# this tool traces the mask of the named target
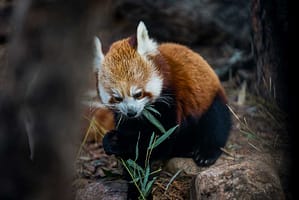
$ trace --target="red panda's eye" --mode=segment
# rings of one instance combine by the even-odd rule
[[[143,92],[141,91],[133,95],[133,98],[138,99],[142,98],[143,96]]]
[[[116,102],[120,102],[124,99],[121,97],[115,97],[114,95],[113,100]]]

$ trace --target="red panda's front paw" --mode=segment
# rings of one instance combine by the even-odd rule
[[[114,130],[112,130],[105,135],[103,139],[103,146],[104,150],[107,155],[113,155],[120,156],[121,154],[121,150],[119,142],[118,131]]]
[[[201,167],[209,166],[215,163],[221,154],[221,151],[219,150],[215,149],[212,151],[207,151],[207,150],[202,152],[198,151],[195,152],[193,156],[194,161],[195,161],[198,166],[203,166]]]

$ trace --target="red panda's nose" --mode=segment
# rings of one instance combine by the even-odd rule
[[[127,114],[128,117],[135,117],[137,114],[137,112],[132,110],[129,110]]]

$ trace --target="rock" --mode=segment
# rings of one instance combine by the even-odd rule
[[[225,164],[211,167],[199,173],[194,179],[191,190],[191,199],[197,200],[208,199],[259,199],[263,200],[272,199],[285,199],[284,195],[278,175],[273,166],[262,161],[261,157],[256,157],[255,159],[245,160],[242,162],[235,164]]]
[[[102,180],[97,180],[96,182],[90,183],[85,185],[85,187],[77,190],[75,200],[126,200],[127,196],[127,182],[123,180],[113,180],[115,181],[100,179]]]
[[[192,158],[171,158],[165,165],[164,170],[173,174],[177,173],[177,171],[182,170],[182,174],[183,173],[187,175],[194,175],[198,174],[201,170],[201,168],[197,166],[195,162],[194,162]]]

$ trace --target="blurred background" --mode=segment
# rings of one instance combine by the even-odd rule
[[[186,45],[202,55],[216,71],[227,90],[230,101],[242,106],[250,93],[261,100],[255,102],[254,108],[259,104],[267,105],[267,109],[275,119],[270,122],[273,126],[285,124],[285,117],[280,117],[287,115],[289,120],[293,118],[292,107],[295,103],[295,99],[289,99],[287,49],[288,17],[287,1],[283,0],[135,0],[19,0],[0,0],[0,148],[0,199],[65,199],[73,199],[71,185],[65,188],[74,175],[72,164],[78,147],[73,145],[82,139],[80,116],[84,109],[80,103],[82,93],[95,86],[92,70],[92,60],[93,36],[97,35],[101,40],[105,53],[113,41],[135,34],[138,23],[142,20],[146,24],[150,36],[159,42],[174,42]],[[289,179],[289,173],[292,165],[288,165],[286,170],[281,174],[285,196],[291,199]],[[292,130],[292,124],[287,122],[282,131],[269,131],[272,138],[277,138],[279,134],[286,133],[284,137],[288,137]],[[281,151],[292,157],[292,146],[288,139],[288,143]]]

